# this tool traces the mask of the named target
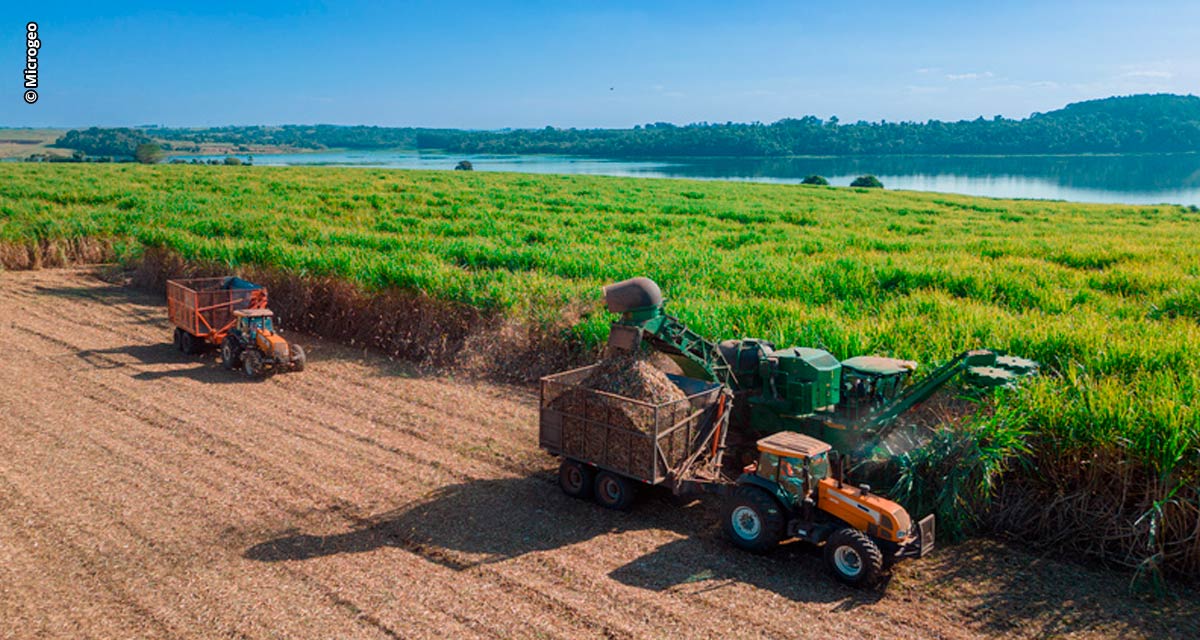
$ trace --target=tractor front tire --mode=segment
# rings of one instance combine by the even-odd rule
[[[853,587],[868,587],[878,582],[883,573],[884,567],[883,555],[877,544],[863,532],[852,528],[843,528],[833,533],[825,545],[825,560],[830,571],[840,582]]]
[[[236,337],[228,336],[222,341],[221,350],[222,366],[227,370],[233,370],[239,366],[240,346]]]
[[[756,553],[765,553],[775,548],[785,535],[786,519],[781,507],[775,499],[762,489],[750,486],[738,487],[734,494],[728,498],[723,509],[723,528],[730,541],[742,549]]]
[[[594,482],[594,498],[596,502],[605,508],[622,511],[630,510],[634,500],[636,489],[635,485],[627,478],[608,471],[600,471],[596,476]]]
[[[252,349],[248,349],[242,356],[242,366],[244,374],[251,378],[256,378],[261,376],[264,371],[264,366],[262,354],[256,350]]]
[[[304,350],[300,345],[292,344],[290,347],[292,354],[291,364],[292,366],[292,370],[298,372],[304,371],[306,364],[306,355]]]
[[[564,459],[560,466],[559,473],[559,481],[560,487],[565,494],[573,498],[586,499],[593,495],[595,477],[595,470],[580,462],[569,459]]]

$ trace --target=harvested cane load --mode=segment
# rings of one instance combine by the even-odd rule
[[[637,354],[620,354],[600,361],[587,377],[579,384],[587,388],[602,391],[656,405],[686,399],[686,394],[659,369]]]
[[[549,402],[549,408],[563,415],[562,429],[564,453],[584,459],[602,461],[635,477],[650,478],[654,476],[656,441],[668,465],[674,465],[687,454],[694,429],[671,429],[686,420],[695,410],[685,393],[660,370],[636,354],[615,356],[601,361],[570,387],[563,387],[560,394]]]

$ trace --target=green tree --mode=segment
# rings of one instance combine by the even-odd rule
[[[874,188],[883,188],[883,184],[878,178],[873,175],[864,175],[856,178],[850,185],[851,187]]]
[[[224,165],[235,166],[239,166],[243,164],[239,158],[232,156],[227,156],[224,160]]]
[[[165,154],[161,147],[154,143],[142,143],[137,146],[134,154],[137,161],[144,164],[154,164],[160,162],[164,159]]]
[[[824,177],[817,175],[813,174],[806,177],[802,180],[801,184],[809,185],[813,185],[828,186],[828,181]]]

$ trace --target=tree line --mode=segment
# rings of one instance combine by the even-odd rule
[[[778,157],[811,155],[960,154],[992,155],[1181,152],[1200,151],[1200,97],[1158,94],[1108,98],[1071,104],[1062,109],[1021,119],[996,118],[955,121],[841,123],[835,116],[825,120],[814,116],[784,119],[773,123],[695,123],[681,126],[669,123],[654,123],[626,129],[574,129],[552,128],[493,131],[322,125],[251,126],[198,129],[167,129],[94,128],[69,131],[54,144],[95,156],[132,157],[139,145],[154,142],[165,150],[198,150],[201,143],[230,144],[245,150],[251,145],[303,149],[427,149],[459,153],[554,154],[608,157]]]

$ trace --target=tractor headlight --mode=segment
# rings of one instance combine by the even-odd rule
[[[902,539],[908,536],[908,530],[897,530],[896,535],[897,539]]]

